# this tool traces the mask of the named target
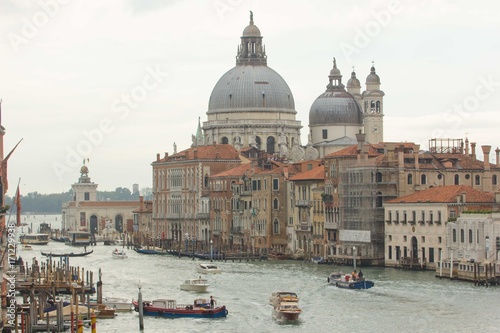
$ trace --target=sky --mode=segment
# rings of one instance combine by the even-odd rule
[[[283,1],[237,0],[106,0],[0,0],[0,97],[2,101],[1,125],[5,127],[4,156],[22,139],[8,163],[9,196],[14,196],[18,181],[22,195],[33,192],[44,194],[67,192],[78,179],[84,158],[92,181],[103,191],[112,191],[118,187],[132,188],[133,183],[143,188],[152,186],[152,163],[158,154],[173,153],[174,141],[179,151],[189,148],[199,120],[206,121],[209,97],[218,79],[235,65],[236,52],[243,30],[249,23],[249,10],[253,11],[254,22],[261,31],[270,67],[283,77],[292,90],[297,116],[302,125],[302,144],[307,143],[309,109],[313,102],[325,89],[334,56],[346,84],[353,67],[363,87],[373,61],[384,92],[384,141],[415,142],[425,151],[431,138],[467,138],[478,145],[491,145],[493,150],[500,145],[498,133],[500,129],[500,3],[492,0],[482,2],[431,0],[372,1],[292,0]],[[493,152],[489,161],[495,162]]]

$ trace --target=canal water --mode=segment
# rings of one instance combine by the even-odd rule
[[[229,312],[227,319],[171,319],[144,317],[144,332],[300,332],[476,332],[500,332],[500,287],[477,287],[470,283],[436,278],[433,272],[413,272],[397,270],[390,268],[362,268],[365,277],[375,282],[375,286],[368,290],[353,290],[339,289],[326,283],[330,271],[337,270],[351,273],[352,267],[320,265],[299,261],[280,261],[218,262],[223,274],[206,276],[210,285],[208,293],[200,294],[180,290],[180,285],[185,279],[198,277],[194,267],[201,261],[170,256],[141,255],[126,249],[129,258],[124,260],[113,259],[110,254],[115,247],[100,245],[90,247],[95,251],[87,257],[70,258],[70,264],[94,271],[102,270],[104,296],[138,299],[138,281],[142,284],[143,299],[166,298],[176,299],[180,303],[191,303],[195,298],[213,295],[219,305],[225,304]],[[297,323],[279,323],[273,320],[269,297],[273,291],[292,291],[298,294],[303,311]],[[139,332],[138,314],[133,311],[129,313],[119,313],[115,319],[103,319],[97,321],[97,332]],[[75,249],[60,243],[52,242],[47,245],[20,253],[24,260],[34,257],[46,261],[39,251],[75,251]],[[40,218],[41,222],[50,223],[49,218]]]

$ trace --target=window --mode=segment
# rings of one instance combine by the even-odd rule
[[[434,249],[435,248],[431,247],[429,249],[429,263],[433,263],[434,261]]]
[[[407,179],[407,184],[412,184],[412,174],[408,174]]]
[[[442,238],[440,235],[438,238],[438,243],[441,244],[442,242]]]
[[[426,176],[427,175],[423,174],[421,176],[421,184],[424,185],[426,184]]]
[[[84,201],[89,201],[90,199],[90,194],[89,192],[85,192],[84,195]]]
[[[273,209],[277,210],[278,208],[279,210],[279,202],[277,198],[276,197],[273,201]]]
[[[273,182],[273,190],[279,190],[279,179],[276,178],[272,180]]]
[[[458,174],[457,173],[454,177],[454,185],[460,185],[460,179]]]
[[[275,234],[279,234],[280,229],[279,226],[279,221],[276,219],[275,218],[273,225],[273,233]]]
[[[392,241],[392,235],[388,235],[388,240],[389,242]]]
[[[252,180],[252,190],[261,190],[261,180]]]
[[[392,211],[388,211],[388,221],[390,221],[391,223],[392,219]]]
[[[403,223],[407,223],[407,214],[405,210],[403,213]]]
[[[391,260],[392,258],[392,246],[388,246],[388,259]]]
[[[480,185],[480,177],[481,176],[477,175],[475,177],[475,185]]]
[[[455,243],[457,242],[457,234],[456,229],[453,229],[452,236],[454,244]]]
[[[493,175],[492,178],[492,185],[497,185],[498,181],[497,179],[497,175]]]
[[[433,211],[430,211],[430,223],[433,223],[434,221],[433,215]]]
[[[460,239],[461,243],[464,243],[465,241],[465,234],[464,229],[461,229],[460,232]]]
[[[407,235],[403,236],[403,241],[406,242],[407,242],[407,236],[405,236]],[[405,254],[405,256],[406,256],[406,255]]]
[[[322,139],[327,139],[328,137],[328,131],[327,129],[323,129],[322,132]]]
[[[456,218],[456,210],[450,210],[450,218]]]
[[[424,243],[425,243],[425,236],[421,236],[421,242]]]
[[[473,243],[473,233],[472,229],[469,229],[469,243]]]

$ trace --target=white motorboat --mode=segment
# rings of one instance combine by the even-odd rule
[[[181,290],[191,291],[202,292],[206,292],[209,285],[207,280],[200,277],[201,278],[195,279],[190,279],[183,281],[185,282],[180,285]]]
[[[116,249],[112,252],[112,257],[118,259],[124,259],[128,258],[124,250],[118,251],[120,250]]]
[[[128,299],[124,298],[109,297],[105,297],[102,301],[104,305],[109,308],[115,309],[115,311],[125,312],[126,311],[131,311],[132,307],[132,301]]]
[[[197,265],[196,270],[197,272],[203,274],[217,274],[222,272],[220,268],[217,266],[213,264],[202,264],[204,263]]]
[[[274,306],[278,306],[281,302],[296,302],[300,301],[296,293],[292,292],[282,291],[278,292],[273,292],[270,297],[269,302],[270,304]]]
[[[287,321],[292,321],[297,320],[302,310],[298,307],[298,302],[284,301],[286,302],[281,302],[275,306],[273,308],[273,317],[278,320]]]

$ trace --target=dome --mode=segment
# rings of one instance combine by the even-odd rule
[[[261,37],[261,33],[258,27],[252,23],[245,28],[243,32],[243,37]]]
[[[320,125],[344,124],[353,125],[362,125],[362,111],[352,95],[344,90],[328,90],[316,98],[311,107],[309,115],[309,126]]]
[[[354,71],[351,73],[351,77],[348,81],[347,84],[347,88],[361,88],[361,86],[360,81],[356,78],[356,74]]]
[[[219,79],[212,91],[209,102],[209,106],[207,114],[212,114],[221,111],[227,112],[232,111],[236,112],[241,111],[261,111],[265,110],[274,111],[286,111],[296,113],[293,96],[289,87],[283,78],[274,70],[266,66],[238,65],[227,72]]]
[[[380,79],[378,75],[376,73],[374,65],[373,67],[372,65],[370,74],[367,76],[366,80],[366,84],[380,84]]]

